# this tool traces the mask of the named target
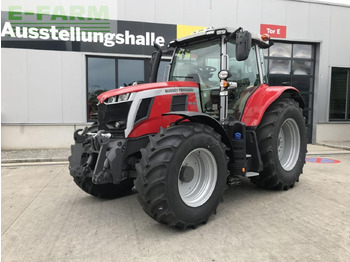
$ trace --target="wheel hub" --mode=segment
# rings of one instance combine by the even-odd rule
[[[194,169],[192,167],[188,166],[183,166],[181,169],[179,179],[183,182],[187,182],[187,183],[193,180],[194,176]]]
[[[299,129],[297,124],[295,120],[291,118],[287,118],[282,124],[278,135],[277,147],[279,160],[282,167],[285,171],[289,171],[293,169],[297,162],[299,158],[300,146],[301,141]]]
[[[181,198],[185,204],[191,207],[197,207],[202,205],[206,203],[212,194],[215,188],[217,179],[217,166],[215,158],[211,152],[207,149],[203,148],[199,148],[190,152],[185,158],[181,166],[178,177],[178,186],[179,194]]]

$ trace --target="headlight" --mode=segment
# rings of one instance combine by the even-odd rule
[[[115,103],[116,101],[116,96],[112,96],[114,97],[110,97],[107,99],[107,103]]]
[[[119,95],[118,98],[118,102],[120,102],[127,101],[129,98],[131,93],[124,93],[126,94]]]

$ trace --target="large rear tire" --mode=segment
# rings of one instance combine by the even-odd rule
[[[141,150],[142,156],[140,163],[135,167],[139,175],[135,181],[135,185],[138,192],[138,200],[147,214],[155,220],[161,223],[180,228],[195,227],[202,223],[206,223],[210,215],[216,212],[217,207],[222,199],[226,187],[227,175],[227,157],[225,151],[225,146],[221,141],[221,137],[210,127],[197,123],[185,123],[165,129],[161,129],[158,134],[150,138],[150,142],[146,148]]]
[[[280,189],[287,190],[293,187],[295,183],[299,181],[299,177],[302,172],[305,161],[306,151],[306,129],[302,110],[297,102],[292,99],[282,98],[274,102],[266,111],[257,129],[257,135],[259,147],[263,164],[263,171],[256,177],[251,178],[252,182],[264,188],[271,189]]]

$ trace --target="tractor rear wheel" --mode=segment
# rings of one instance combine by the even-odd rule
[[[138,200],[147,214],[158,222],[180,228],[196,227],[202,223],[206,223],[210,215],[216,212],[217,207],[222,199],[226,187],[227,175],[227,159],[225,146],[221,141],[221,137],[210,127],[197,123],[185,123],[166,129],[161,129],[159,133],[150,138],[150,142],[145,149],[141,149],[142,157],[140,162],[136,167],[138,174],[135,184],[138,193]]]
[[[263,171],[256,177],[251,178],[252,182],[264,188],[271,189],[280,189],[287,190],[293,187],[295,183],[299,181],[299,177],[302,172],[303,166],[305,162],[306,148],[306,131],[304,117],[298,103],[292,99],[282,98],[274,102],[266,111],[257,129],[257,135],[261,156],[263,163]]]

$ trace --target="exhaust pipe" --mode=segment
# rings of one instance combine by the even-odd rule
[[[157,51],[153,52],[152,57],[150,63],[150,67],[149,82],[151,83],[156,82],[157,78],[158,70],[162,55],[162,50],[160,46],[156,43],[154,43],[154,46],[156,50]]]

